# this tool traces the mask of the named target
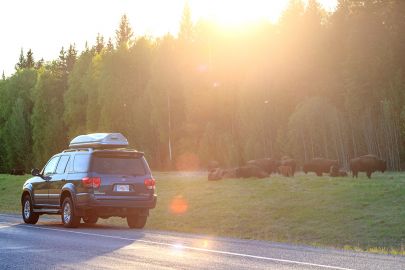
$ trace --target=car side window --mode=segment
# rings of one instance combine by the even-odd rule
[[[63,174],[65,171],[66,166],[69,160],[69,156],[65,155],[63,156],[61,156],[56,169],[56,173],[59,174]]]
[[[74,158],[75,157],[71,156],[70,157],[67,164],[65,171],[66,172],[68,173],[72,173],[73,171],[73,162]]]
[[[76,154],[74,158],[73,167],[73,171],[76,173],[83,173],[88,172],[89,163],[90,159],[90,155],[86,154]]]
[[[43,170],[43,175],[49,175],[54,173],[56,169],[56,167],[60,157],[58,156],[56,157],[52,157],[54,158],[50,159],[46,165]]]

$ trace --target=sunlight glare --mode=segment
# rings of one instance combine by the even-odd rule
[[[169,208],[170,206],[170,212],[174,214],[184,214],[188,209],[188,205],[187,201],[182,197],[184,196],[175,196],[171,202]]]
[[[172,247],[173,247],[170,253],[171,253],[172,256],[182,257],[186,255],[185,251],[184,253],[184,248],[183,244],[179,243],[172,245]]]
[[[237,1],[231,0],[223,0],[219,1],[215,0],[206,0],[204,1],[194,0],[189,1],[193,17],[197,19],[204,19],[211,20],[223,27],[230,29],[239,28],[244,26],[262,21],[269,21],[273,23],[276,23],[282,15],[283,11],[288,7],[289,0],[253,0],[245,1],[241,0]],[[335,9],[337,5],[337,0],[320,0],[318,1],[326,11],[331,11]],[[308,2],[304,0],[304,4]]]
[[[208,248],[209,247],[209,243],[208,240],[204,240],[202,243],[202,247],[204,248]]]
[[[279,1],[257,0],[243,1],[223,0],[221,1],[211,0],[205,1],[192,1],[191,4],[192,12],[195,12],[197,17],[200,17],[212,20],[225,27],[237,27],[262,20],[269,20],[273,22],[277,21],[284,8],[286,7],[286,1]]]

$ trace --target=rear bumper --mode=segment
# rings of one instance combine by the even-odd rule
[[[129,208],[146,208],[151,209],[155,208],[157,199],[157,195],[153,195],[152,199],[146,200],[130,200],[108,199],[95,199],[90,200],[88,206],[91,207],[108,207]]]
[[[141,214],[146,212],[146,216],[149,209],[155,208],[157,201],[157,197],[155,193],[152,198],[145,200],[136,200],[108,199],[98,199],[93,196],[95,195],[87,194],[82,195],[78,194],[76,201],[76,206],[78,214],[82,216],[86,215],[86,213],[91,212],[96,214],[100,216],[124,216],[130,214]]]

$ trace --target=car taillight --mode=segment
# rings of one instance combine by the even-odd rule
[[[151,178],[147,179],[144,180],[144,185],[145,185],[147,189],[154,189],[155,187],[155,179]]]
[[[83,179],[82,177],[82,182],[85,187],[88,187],[99,188],[101,183],[101,178],[99,177],[84,177]]]

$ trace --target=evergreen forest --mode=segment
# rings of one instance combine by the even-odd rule
[[[38,60],[34,51],[22,49],[13,74],[0,78],[0,171],[7,172],[14,168],[42,167],[51,156],[68,147],[69,141],[77,135],[98,132],[121,132],[127,137],[132,147],[144,152],[153,170],[193,170],[205,167],[209,161],[216,160],[223,166],[235,166],[255,158],[291,156],[300,164],[314,157],[337,158],[346,169],[351,158],[366,154],[374,154],[387,161],[388,170],[400,170],[405,154],[405,0],[340,0],[335,11],[327,13],[316,0],[291,0],[278,23],[260,22],[230,31],[206,20],[192,22],[191,10],[186,3],[180,22],[178,35],[168,34],[162,37],[134,36],[135,25],[131,25],[126,14],[119,18],[115,37],[108,38],[96,33],[84,48],[76,48],[75,44],[62,44],[59,56],[51,61]]]

